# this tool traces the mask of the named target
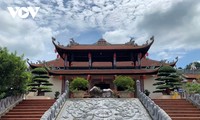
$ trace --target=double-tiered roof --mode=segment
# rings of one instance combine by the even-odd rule
[[[169,65],[174,66],[177,61],[170,63],[166,63],[162,61],[157,61],[149,59],[145,56],[150,48],[154,41],[152,36],[145,44],[141,45],[137,45],[134,40],[130,40],[130,41],[124,44],[112,44],[103,39],[98,40],[95,44],[80,44],[71,39],[70,44],[66,45],[68,46],[61,45],[58,43],[56,44],[55,38],[52,38],[52,41],[57,51],[61,58],[52,61],[46,62],[46,65],[52,69],[49,70],[49,74],[54,75],[137,75],[156,74],[158,69],[162,65]],[[39,64],[30,64],[31,67],[37,67],[45,65],[41,63]]]

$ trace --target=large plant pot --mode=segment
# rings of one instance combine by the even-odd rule
[[[134,92],[126,91],[118,91],[118,94],[120,98],[133,98],[134,96]]]
[[[73,98],[84,98],[85,94],[87,94],[86,91],[78,91],[71,93],[73,94]]]

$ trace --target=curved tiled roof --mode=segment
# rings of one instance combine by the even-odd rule
[[[60,45],[55,43],[55,39],[56,38],[52,39],[52,41],[54,45],[58,51],[61,50],[130,50],[139,49],[150,48],[151,44],[152,45],[154,41],[153,38],[149,44],[147,41],[147,43],[140,46],[136,44],[111,44],[106,41],[103,39],[104,40],[100,39],[99,42],[98,40],[96,44],[78,44],[78,43],[65,46],[64,45]],[[105,41],[105,43],[102,42]]]
[[[177,61],[170,63],[163,63],[163,62],[150,59],[146,58],[143,58],[141,61],[141,66],[144,67],[156,66],[167,65],[173,66],[175,65]],[[64,66],[64,62],[62,58],[58,58],[60,59],[56,59],[51,61],[47,61],[45,64],[50,67],[62,67]],[[112,63],[110,62],[94,62],[93,65],[95,67],[107,67],[112,66]],[[72,62],[71,66],[74,67],[88,67],[88,62]],[[133,62],[131,61],[127,61],[125,62],[117,62],[116,66],[120,66],[118,67],[125,66],[133,66]],[[37,67],[44,66],[44,63],[37,64],[29,63],[29,65],[33,68]]]
[[[118,69],[97,69],[93,70],[95,69],[79,70],[48,70],[49,74],[52,75],[124,75],[122,74],[129,75],[141,75],[146,74],[144,75],[151,74],[156,74],[158,70],[158,68],[156,69],[122,69],[124,70]]]

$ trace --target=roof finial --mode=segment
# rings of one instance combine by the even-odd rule
[[[57,40],[53,37],[52,36],[52,41],[56,41]]]
[[[70,45],[78,45],[77,41],[76,43],[75,40],[73,38],[70,38]]]
[[[154,36],[153,35],[150,39],[150,40],[154,40]]]

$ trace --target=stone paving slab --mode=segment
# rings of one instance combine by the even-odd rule
[[[141,103],[137,98],[85,98],[83,99],[71,99],[67,100],[59,114],[56,120],[152,120],[147,112]]]

